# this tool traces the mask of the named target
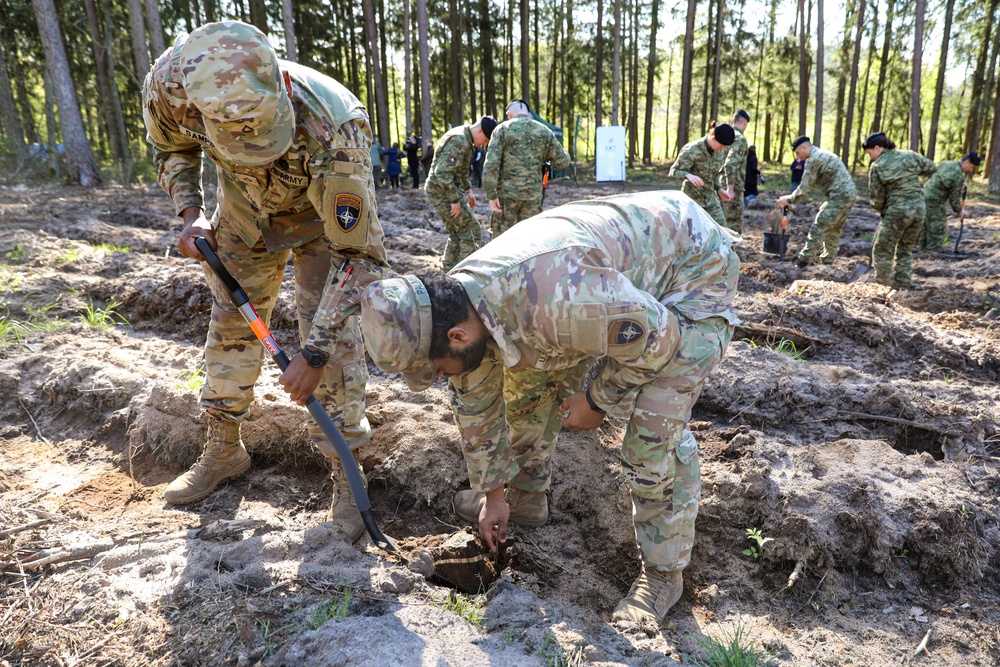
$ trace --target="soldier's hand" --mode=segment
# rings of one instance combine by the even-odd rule
[[[218,248],[211,222],[205,217],[202,209],[197,207],[188,207],[181,214],[186,224],[181,232],[177,245],[180,255],[202,261],[206,260],[195,244],[195,239],[201,237],[206,239],[213,250],[217,250]]]
[[[489,200],[490,211],[496,213],[502,213],[502,208],[499,199]]]
[[[461,213],[461,207],[460,203],[452,203],[451,206],[451,218],[458,218]]]
[[[561,421],[563,427],[576,431],[594,429],[601,425],[606,415],[595,411],[591,408],[584,392],[578,392],[565,399],[559,407],[562,416]]]
[[[502,485],[486,494],[486,502],[480,514],[479,527],[480,537],[493,554],[497,552],[497,542],[506,542],[507,536],[507,526],[510,514],[510,510],[504,497],[504,486]]]
[[[723,189],[718,190],[719,195],[722,200],[728,202],[733,200],[734,196],[733,188],[731,185],[729,188]]]
[[[467,194],[467,202],[470,208],[472,208],[476,206],[477,201],[471,189]]]
[[[291,361],[288,367],[279,378],[279,383],[294,402],[303,407],[319,384],[324,368],[314,368],[309,366],[302,354],[297,354]]]
[[[780,207],[784,207],[789,205],[789,197],[785,196],[784,196],[776,200],[776,205]]]
[[[692,185],[699,188],[704,186],[704,181],[698,176],[694,174],[688,173],[685,177]]]

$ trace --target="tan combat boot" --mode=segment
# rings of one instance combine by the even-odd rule
[[[212,493],[220,483],[241,476],[250,468],[251,460],[239,436],[239,422],[213,420],[209,424],[208,436],[204,452],[195,464],[185,473],[169,484],[164,492],[164,498],[169,504],[181,505],[195,502],[203,499]]]
[[[642,573],[634,583],[628,595],[618,604],[613,613],[611,620],[641,622],[645,620],[653,620],[658,624],[662,624],[668,611],[677,603],[683,592],[683,580],[681,571],[665,572],[644,567]]]
[[[331,477],[334,483],[333,498],[327,520],[338,526],[349,538],[352,543],[358,540],[365,533],[365,526],[348,483],[347,477],[339,460],[333,462],[333,471]],[[367,490],[368,484],[367,479],[362,469],[361,471],[362,479]]]
[[[548,520],[548,511],[547,496],[545,492],[528,492],[511,486],[506,489],[505,497],[510,509],[510,521],[522,526],[537,527],[546,524]],[[485,495],[470,489],[461,491],[455,496],[453,503],[453,509],[458,516],[474,523],[478,523],[481,511],[485,504]]]

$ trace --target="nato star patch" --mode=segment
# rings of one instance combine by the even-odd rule
[[[337,194],[335,201],[335,213],[337,222],[343,231],[348,232],[352,230],[358,223],[362,214],[363,206],[361,198],[351,194]]]
[[[631,344],[645,335],[645,329],[637,321],[624,319],[613,322],[609,328],[608,343],[612,346],[619,346]]]
[[[456,157],[453,155],[452,155],[448,157],[450,163],[455,163],[456,161]]]

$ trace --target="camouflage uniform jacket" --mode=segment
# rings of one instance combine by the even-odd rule
[[[960,161],[944,161],[938,165],[937,170],[926,183],[924,187],[924,197],[926,201],[936,200],[943,202],[947,201],[955,213],[959,213],[961,209],[961,189],[965,181],[965,174],[962,170]]]
[[[465,199],[467,191],[471,189],[470,167],[475,150],[474,142],[469,125],[463,125],[451,129],[443,135],[436,145],[433,161],[424,186],[425,191],[429,196],[442,202],[459,203]]]
[[[290,75],[296,126],[293,142],[284,157],[271,164],[258,167],[237,166],[216,149],[208,137],[202,115],[185,94],[180,54],[188,35],[182,35],[154,64],[143,85],[143,110],[148,142],[153,145],[159,183],[171,198],[178,216],[187,207],[205,208],[200,174],[203,154],[217,166],[219,205],[212,222],[217,228],[221,223],[234,230],[251,249],[261,238],[271,254],[302,245],[325,234],[334,248],[357,260],[352,271],[353,288],[379,278],[387,264],[382,231],[371,192],[370,133],[366,111],[356,97],[335,80],[295,63],[279,60],[282,70]],[[360,289],[349,289],[350,302],[341,303],[345,292],[334,279],[325,289],[306,342],[325,350],[331,331],[339,331],[345,319],[359,310]],[[344,151],[341,127],[346,127],[361,150]]]
[[[566,370],[600,357],[608,358],[590,390],[596,404],[616,416],[630,416],[639,390],[673,359],[679,346],[677,314],[695,321],[721,317],[733,324],[740,322],[732,308],[740,266],[730,234],[690,200],[674,190],[603,198],[565,205],[536,216],[545,224],[515,226],[456,266],[449,274],[460,281],[476,311],[493,336],[488,352],[493,363],[485,362],[472,372],[451,378],[450,386],[473,490],[487,491],[507,482],[518,472],[505,418],[503,365],[516,387],[518,373]]]
[[[802,199],[810,190],[818,190],[828,199],[844,198],[852,200],[856,197],[856,190],[852,177],[844,164],[836,154],[814,146],[810,156],[807,160],[800,185],[789,195],[789,202],[794,203]]]
[[[548,160],[554,169],[564,169],[570,165],[570,156],[560,144],[551,130],[541,123],[529,117],[519,117],[504,122],[497,127],[492,134],[484,165],[482,182],[488,200],[500,199],[523,200],[541,199],[542,194],[542,164]]]
[[[889,208],[895,206],[910,206],[913,201],[918,200],[923,204],[923,189],[919,177],[933,175],[937,168],[934,162],[915,152],[907,150],[887,149],[870,165],[869,176],[869,194],[872,207],[879,213],[884,213]]]
[[[733,185],[734,192],[739,193],[744,192],[746,173],[746,165],[748,150],[748,143],[743,133],[734,129],[735,135],[735,142],[724,151],[721,185],[725,188]]]
[[[708,144],[707,138],[702,138],[685,145],[681,150],[669,173],[669,177],[683,180],[681,191],[699,203],[704,203],[720,186],[719,178],[724,158],[724,151],[714,151]],[[685,177],[690,173],[700,177],[704,182],[704,186],[699,188],[692,185]]]

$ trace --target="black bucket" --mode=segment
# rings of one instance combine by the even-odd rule
[[[784,259],[788,243],[789,235],[770,232],[763,232],[763,252],[778,255],[780,259]]]

